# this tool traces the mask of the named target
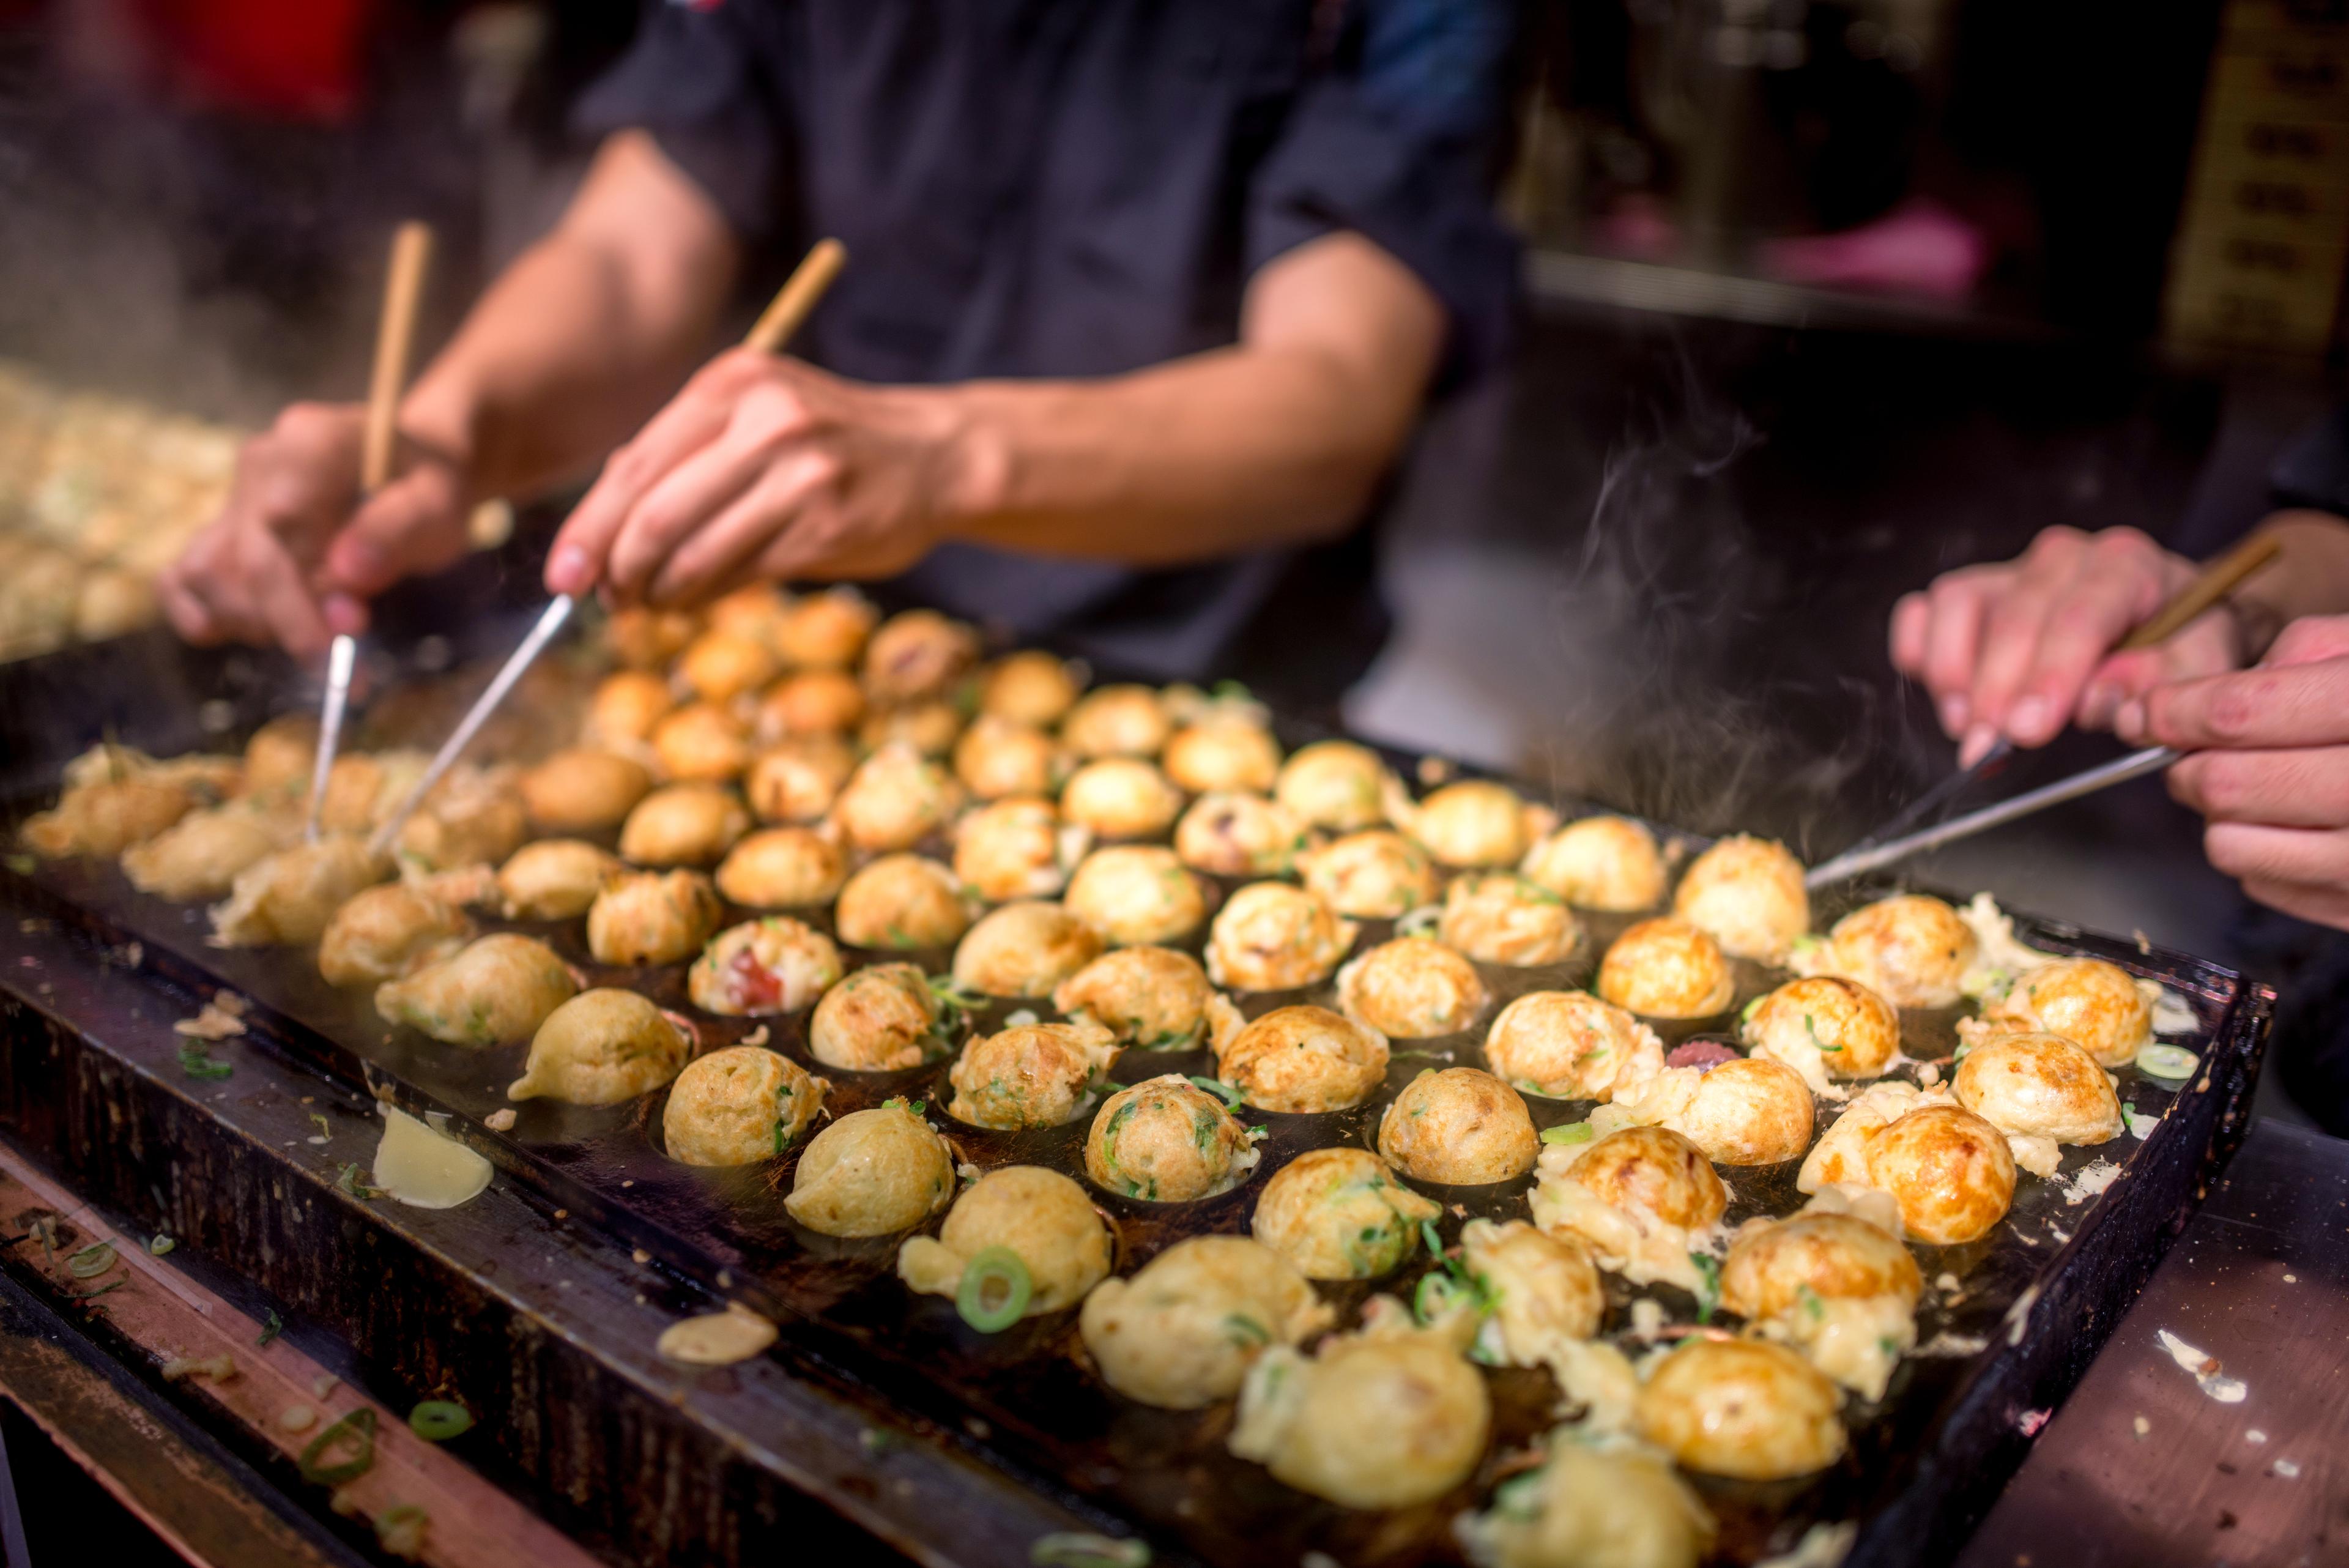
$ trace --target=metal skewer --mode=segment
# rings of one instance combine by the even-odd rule
[[[367,844],[370,854],[384,854],[408,819],[577,607],[577,595],[557,596],[438,752],[398,807],[372,835]],[[811,248],[747,334],[744,346],[761,352],[777,352],[798,329],[844,266],[847,253],[839,241],[826,237]]]

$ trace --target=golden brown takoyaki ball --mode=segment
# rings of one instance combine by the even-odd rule
[[[760,820],[770,822],[812,822],[826,815],[856,766],[855,753],[845,742],[833,735],[790,736],[760,753],[753,760],[744,782],[745,795]]]
[[[1582,927],[1560,898],[1528,879],[1507,872],[1464,873],[1448,887],[1437,932],[1444,941],[1479,961],[1521,967],[1563,962],[1580,948]]]
[[[1244,1237],[1207,1234],[1177,1241],[1129,1278],[1106,1279],[1085,1298],[1079,1324],[1084,1345],[1105,1382],[1130,1399],[1166,1409],[1198,1409],[1237,1393],[1249,1366],[1268,1345],[1295,1344],[1327,1325],[1333,1315],[1304,1278],[1277,1252]]]
[[[1900,1353],[1915,1344],[1914,1309],[1922,1289],[1922,1276],[1909,1251],[1898,1238],[1847,1213],[1806,1212],[1788,1220],[1751,1224],[1741,1231],[1721,1269],[1722,1304],[1751,1321],[1782,1334],[1823,1373],[1868,1399],[1880,1398]]]
[[[1898,1013],[1886,1001],[1859,983],[1837,977],[1820,976],[1799,979],[1777,988],[1755,1002],[1741,1022],[1741,1036],[1756,1055],[1776,1059],[1798,1072],[1815,1092],[1826,1093],[1829,1079],[1861,1079],[1880,1076],[1899,1053],[1900,1041]]]
[[[943,1008],[918,965],[885,962],[857,971],[833,986],[818,1003],[810,1022],[810,1053],[826,1065],[859,1072],[895,1071],[916,1066],[947,1053]]]
[[[1560,1340],[1588,1340],[1599,1331],[1607,1305],[1602,1276],[1583,1242],[1570,1234],[1555,1236],[1522,1220],[1501,1223],[1475,1218],[1462,1231],[1462,1261],[1470,1278],[1476,1281],[1492,1304],[1486,1334],[1496,1339],[1511,1365],[1542,1366]]]
[[[986,670],[980,684],[979,703],[981,713],[1019,725],[1044,727],[1058,722],[1077,700],[1083,684],[1082,670],[1041,650],[1021,650],[998,660]]]
[[[1081,758],[1154,757],[1165,744],[1173,724],[1160,694],[1152,688],[1136,685],[1111,685],[1095,689],[1079,700],[1067,714],[1061,729],[1063,742]]]
[[[1272,877],[1287,875],[1308,841],[1301,828],[1286,809],[1260,795],[1221,791],[1200,797],[1181,816],[1174,834],[1174,849],[1185,864],[1211,874],[1234,877]]]
[[[1014,1025],[995,1034],[969,1039],[948,1074],[955,1093],[947,1108],[950,1115],[970,1125],[1003,1130],[1060,1126],[1075,1119],[1088,1108],[1122,1049],[1106,1031],[1074,1023]]]
[[[1067,1176],[1036,1166],[1009,1166],[984,1174],[957,1199],[936,1239],[918,1236],[908,1239],[900,1249],[897,1268],[900,1278],[916,1292],[954,1297],[970,1262],[983,1252],[1004,1248],[1018,1257],[1027,1272],[1031,1292],[1022,1317],[1037,1317],[1074,1305],[1112,1272],[1112,1250],[1110,1235],[1082,1189]]]
[[[979,649],[977,634],[970,627],[929,609],[913,609],[893,616],[874,632],[865,649],[863,670],[864,684],[878,701],[896,702],[939,695],[977,663]]]
[[[789,605],[775,631],[777,649],[792,665],[801,668],[846,670],[855,665],[878,617],[873,607],[853,589],[835,588],[801,597]]]
[[[1974,1241],[1993,1228],[2010,1210],[2016,1180],[2015,1166],[2007,1139],[1988,1121],[1958,1105],[1927,1104],[1911,1110],[1868,1138],[1864,1150],[1869,1183],[1890,1192],[1899,1205],[1904,1230],[1910,1238],[1939,1246]]]
[[[1405,1186],[1384,1162],[1364,1148],[1336,1147],[1309,1150],[1275,1173],[1263,1188],[1251,1225],[1256,1239],[1279,1253],[1309,1279],[1372,1279],[1393,1271],[1419,1248],[1422,1223],[1440,1218],[1441,1207]]]
[[[1470,1026],[1486,1004],[1488,994],[1472,962],[1445,944],[1424,937],[1402,937],[1374,947],[1344,966],[1338,974],[1338,995],[1343,1012],[1391,1038],[1421,1039],[1451,1033]]]
[[[1216,1043],[1219,1077],[1239,1091],[1249,1105],[1267,1111],[1306,1114],[1344,1109],[1365,1102],[1383,1081],[1391,1055],[1387,1039],[1372,1027],[1322,1007],[1305,1005],[1276,1009]]]
[[[1117,1195],[1152,1201],[1185,1202],[1214,1195],[1238,1184],[1257,1163],[1259,1154],[1250,1136],[1230,1114],[1223,1100],[1202,1090],[1181,1075],[1169,1073],[1127,1087],[1109,1096],[1094,1115],[1083,1153],[1087,1175],[1099,1188]]]
[[[1711,934],[1727,954],[1779,964],[1809,929],[1809,911],[1802,865],[1781,844],[1740,834],[1720,841],[1696,857],[1684,873],[1672,898],[1674,914]]]
[[[1331,974],[1352,944],[1357,929],[1305,889],[1276,882],[1257,882],[1237,890],[1215,918],[1206,955],[1206,969],[1216,983],[1242,991],[1291,990],[1315,984]]]
[[[1661,917],[1638,922],[1624,931],[1609,949],[1601,963],[1597,990],[1600,996],[1633,1012],[1662,1018],[1702,1018],[1723,1012],[1734,997],[1734,979],[1720,948],[1709,934],[1680,918]]]
[[[1195,794],[1216,791],[1243,791],[1267,794],[1275,785],[1282,758],[1279,744],[1267,729],[1245,719],[1211,717],[1185,726],[1168,738],[1160,763],[1170,780]]]
[[[533,1036],[523,1075],[508,1087],[509,1099],[548,1098],[585,1106],[622,1104],[674,1079],[691,1054],[695,1040],[683,1025],[640,993],[615,989],[595,989],[581,992],[550,1012]]]
[[[714,878],[720,892],[733,903],[754,909],[803,908],[829,903],[839,892],[846,876],[846,854],[834,836],[819,830],[797,826],[761,829],[740,840],[720,865]]]
[[[1699,1147],[1685,1137],[1661,1127],[1628,1127],[1593,1142],[1570,1161],[1575,1183],[1614,1207],[1641,1210],[1682,1230],[1699,1231],[1718,1223],[1726,1209],[1727,1192]]]
[[[688,612],[632,607],[613,612],[604,627],[604,644],[620,663],[633,670],[663,670],[689,643],[698,628],[698,619]]]
[[[1792,1350],[1762,1341],[1693,1337],[1665,1355],[1649,1374],[1637,1402],[1640,1434],[1666,1451],[1682,1467],[1697,1472],[1759,1481],[1788,1479],[1821,1470],[1840,1458],[1847,1443],[1839,1415],[1840,1397],[1835,1385]]]
[[[968,814],[954,826],[955,871],[968,893],[990,902],[1054,896],[1067,885],[1071,868],[1083,853],[1088,835],[1063,824],[1050,801],[1038,796],[999,800]]]
[[[1188,954],[1155,946],[1132,946],[1103,954],[1060,984],[1051,995],[1052,1006],[1073,1021],[1106,1028],[1124,1045],[1143,1050],[1185,1050],[1197,1045],[1209,1032],[1208,1004],[1213,994],[1203,968]]]
[[[2129,972],[2104,960],[2081,957],[2058,960],[2023,971],[2003,996],[1984,1009],[1983,1020],[2001,1028],[2056,1034],[2081,1047],[2103,1067],[2116,1068],[2130,1064],[2140,1049],[2153,1041],[2150,1004]]]
[[[656,723],[649,742],[665,777],[680,782],[726,783],[742,775],[755,756],[748,728],[730,709],[698,701],[672,711]]]
[[[1358,919],[1392,919],[1435,900],[1440,886],[1439,873],[1426,852],[1391,830],[1372,829],[1355,833],[1300,854],[1297,863],[1307,888],[1325,899],[1339,915]]]
[[[1586,992],[1533,992],[1513,1000],[1492,1023],[1484,1048],[1489,1069],[1522,1092],[1550,1097],[1609,1102],[1619,1092],[1628,1092],[1663,1069],[1663,1046],[1654,1032],[1626,1011]]]
[[[1117,845],[1096,850],[1081,863],[1070,881],[1064,899],[1067,909],[1100,931],[1110,944],[1120,946],[1175,940],[1196,929],[1206,918],[1206,890],[1169,848],[1154,846]]]
[[[320,937],[336,910],[349,898],[390,875],[389,858],[371,852],[358,836],[335,834],[262,857],[235,876],[229,898],[211,910],[215,940],[228,946],[303,945]]]
[[[955,743],[953,763],[956,776],[973,796],[985,801],[1018,795],[1050,795],[1059,788],[1070,770],[1071,759],[1044,730],[983,713]]]
[[[952,751],[965,728],[964,711],[949,701],[934,699],[870,709],[859,731],[859,742],[869,751],[894,744],[905,744],[927,757],[943,757]]]
[[[793,1013],[808,1008],[843,976],[843,961],[833,939],[800,921],[776,915],[730,927],[714,938],[688,971],[688,992],[694,1004],[717,1014],[737,1016]]]
[[[1666,867],[1653,835],[1644,825],[1623,816],[1599,815],[1573,821],[1538,842],[1528,852],[1519,868],[1522,874],[1576,907],[1609,912],[1635,912],[1655,908],[1663,898]]]
[[[1061,808],[1066,819],[1106,838],[1143,838],[1162,834],[1174,822],[1183,806],[1183,794],[1151,763],[1134,758],[1110,757],[1085,763],[1068,778],[1061,794]]]
[[[697,953],[715,929],[723,910],[709,877],[695,871],[626,873],[612,879],[596,896],[587,913],[587,937],[591,953],[600,962],[610,964],[654,964],[679,962]]]
[[[395,851],[402,863],[434,871],[467,866],[499,864],[515,851],[529,835],[523,804],[503,784],[482,781],[479,775],[466,775],[452,787],[446,783],[401,825]]]
[[[1456,1067],[1423,1073],[1405,1087],[1381,1119],[1378,1150],[1394,1167],[1416,1179],[1449,1185],[1485,1185],[1515,1179],[1533,1168],[1540,1146],[1523,1098],[1502,1080],[1475,1068]]]
[[[120,860],[125,876],[140,890],[173,902],[189,903],[222,897],[245,867],[290,844],[300,826],[285,807],[264,805],[250,797],[189,814],[162,832],[125,850]]]
[[[1368,748],[1346,740],[1316,742],[1299,750],[1280,767],[1273,790],[1276,800],[1301,825],[1344,833],[1369,828],[1383,823],[1392,774],[1381,759]]]
[[[626,869],[616,857],[593,844],[575,839],[544,839],[521,847],[499,869],[497,882],[502,910],[508,919],[567,919],[585,914],[605,887]]]
[[[1060,904],[1033,900],[1009,902],[981,918],[957,944],[951,971],[958,986],[986,996],[1042,998],[1100,954],[1103,940],[1096,930]]]
[[[582,734],[585,743],[609,748],[624,748],[649,742],[656,725],[678,705],[667,682],[656,673],[632,670],[613,673],[599,684],[590,704]]]
[[[2018,1163],[2044,1177],[2055,1174],[2059,1144],[2093,1145],[2107,1141],[2121,1132],[2122,1118],[2117,1097],[2106,1073],[2085,1050],[2061,1036],[2042,1033],[1999,1033],[1977,1039],[1958,1065],[1951,1085],[1957,1101],[2008,1135]]]
[[[858,766],[833,804],[833,817],[855,846],[874,853],[903,850],[944,829],[962,805],[961,791],[944,768],[901,742],[875,752]]]
[[[1588,1445],[1570,1428],[1551,1438],[1540,1468],[1501,1483],[1489,1511],[1463,1517],[1456,1529],[1473,1561],[1488,1568],[1699,1568],[1718,1531],[1708,1510],[1661,1455],[1640,1448],[1603,1449]]]
[[[323,832],[361,834],[390,817],[429,766],[429,757],[419,751],[389,751],[371,753],[346,753],[333,763],[319,814]]]
[[[378,985],[450,955],[472,934],[473,924],[462,910],[401,882],[367,888],[341,905],[319,940],[318,967],[323,977],[336,986]]]
[[[1979,949],[1976,936],[1948,904],[1926,895],[1906,895],[1881,899],[1847,916],[1837,923],[1826,942],[1795,954],[1795,964],[1799,972],[1841,975],[1868,986],[1897,1007],[1935,1008],[1952,1005],[1961,998],[1962,979],[1972,967]]]
[[[1548,814],[1528,805],[1507,786],[1489,781],[1459,781],[1436,790],[1404,814],[1399,826],[1444,865],[1465,868],[1513,867],[1522,858],[1537,834],[1547,826]]]
[[[750,639],[772,650],[776,648],[782,626],[790,612],[790,604],[783,591],[771,583],[756,582],[723,595],[706,607],[705,618],[709,632]]]
[[[864,714],[865,701],[862,687],[846,672],[835,670],[804,670],[786,677],[771,686],[760,700],[753,729],[761,742],[770,744],[789,735],[846,735],[857,728]]]
[[[543,832],[565,834],[596,831],[618,824],[651,788],[650,775],[643,765],[633,759],[596,748],[578,747],[558,751],[522,774],[518,786],[531,822]]]
[[[1640,1087],[1630,1100],[1619,1094],[1614,1103],[1628,1109],[1639,1121],[1660,1123],[1685,1135],[1717,1163],[1736,1166],[1772,1164],[1800,1158],[1809,1147],[1814,1122],[1814,1103],[1810,1090],[1796,1072],[1774,1059],[1756,1056],[1728,1061],[1709,1068],[1670,1068]]]
[[[889,1235],[911,1229],[952,1201],[956,1186],[956,1159],[945,1139],[900,1099],[892,1098],[880,1106],[843,1116],[816,1134],[800,1158],[785,1207],[794,1221],[822,1234],[848,1238]]]
[[[1620,1129],[1582,1146],[1564,1145],[1544,1147],[1530,1206],[1534,1222],[1545,1230],[1574,1235],[1588,1245],[1601,1266],[1622,1274],[1634,1284],[1665,1282],[1695,1293],[1702,1283],[1691,1252],[1707,1245],[1726,1208],[1728,1192],[1702,1152],[1685,1137],[1661,1127],[1637,1126]]]
[[[61,858],[80,856],[109,859],[119,857],[126,849],[157,836],[198,806],[198,794],[183,784],[136,774],[67,789],[56,807],[28,818],[19,830],[23,844],[46,858]]]
[[[779,1054],[758,1046],[738,1045],[715,1050],[686,1064],[672,1085],[663,1116],[663,1137],[668,1157],[686,1164],[706,1167],[744,1166],[781,1154],[806,1134],[819,1114],[830,1085]]]
[[[313,714],[283,714],[263,724],[249,740],[243,753],[243,789],[253,794],[299,794],[306,790],[312,780],[320,723]]]
[[[722,705],[745,693],[765,687],[781,672],[781,662],[773,651],[759,639],[713,629],[701,635],[683,651],[676,666],[676,675],[703,701]]]
[[[619,853],[628,860],[649,866],[706,866],[718,862],[750,826],[750,815],[733,792],[707,783],[666,785],[648,794],[626,816],[618,837]]]
[[[946,948],[957,942],[970,927],[974,912],[955,873],[942,863],[913,854],[882,856],[854,873],[842,889],[834,909],[834,926],[840,940],[859,948],[903,950]]]
[[[375,995],[376,1011],[388,1023],[407,1024],[446,1043],[487,1047],[528,1039],[556,1009],[578,994],[579,983],[569,968],[545,943],[512,933],[494,933],[479,939],[448,957],[379,985]]]

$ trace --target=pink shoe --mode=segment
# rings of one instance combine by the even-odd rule
[[[1951,302],[1969,296],[1991,262],[1991,244],[1983,230],[1929,198],[1912,198],[1875,221],[1837,234],[1772,240],[1760,246],[1760,262],[1764,274],[1794,283],[1913,295]]]

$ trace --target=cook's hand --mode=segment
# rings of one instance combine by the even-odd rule
[[[2133,744],[2161,743],[2193,752],[2168,774],[2171,794],[2206,816],[2205,852],[2214,867],[2240,881],[2249,897],[2306,919],[2349,929],[2349,617],[2310,617],[2291,623],[2257,669],[2158,686],[2118,710],[2115,728]]]
[[[458,465],[445,455],[404,446],[396,477],[360,506],[358,488],[364,410],[353,405],[296,404],[243,447],[227,505],[158,581],[166,615],[181,636],[192,643],[276,643],[299,658],[316,655],[334,634],[365,629],[367,599],[408,574],[435,570],[458,559],[466,546],[467,496]]]
[[[2132,528],[2116,528],[2091,535],[2060,525],[2047,529],[2014,561],[1967,567],[1942,575],[1925,591],[1903,596],[1891,618],[1891,658],[1897,668],[1928,686],[1946,732],[1961,741],[1960,764],[1971,765],[2002,735],[2025,747],[2044,745],[2070,724],[2105,728],[2123,703],[2165,683],[2238,669],[2244,655],[2239,621],[2224,606],[2208,612],[2156,648],[2114,655],[2113,648],[2192,578],[2197,567]]]
[[[694,602],[755,577],[875,577],[904,570],[931,550],[971,475],[965,420],[951,389],[876,387],[845,380],[796,361],[739,348],[709,364],[636,438],[615,452],[554,544],[545,576],[550,592],[578,593],[601,585],[616,601]]]

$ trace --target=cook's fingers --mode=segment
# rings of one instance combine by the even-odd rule
[[[211,613],[199,595],[182,579],[181,568],[176,563],[159,574],[156,579],[157,593],[166,618],[179,637],[195,646],[208,646],[217,639]]]
[[[2254,900],[2300,919],[2338,929],[2349,929],[2349,888],[2337,886],[2298,883],[2255,877],[2242,879],[2241,886],[2246,895]]]
[[[2307,664],[2349,655],[2349,616],[2309,616],[2290,622],[2279,635],[2261,662],[2270,667]]]
[[[730,410],[697,379],[633,439],[612,454],[594,485],[560,530],[550,552],[545,576],[546,587],[554,594],[579,594],[605,580],[609,555],[633,511],[678,465],[718,439],[726,428]]]
[[[2349,745],[2288,750],[2209,751],[2192,753],[2168,771],[2168,786],[2174,796],[2212,820],[2313,828],[2349,827]]]
[[[612,592],[624,601],[643,598],[673,555],[759,483],[771,460],[763,449],[723,440],[708,444],[686,459],[654,486],[631,509],[607,552],[603,579]]]
[[[452,564],[465,552],[464,519],[454,477],[443,465],[421,465],[383,487],[361,504],[327,551],[321,581],[326,588],[361,598],[374,596],[406,576],[435,571]]]
[[[2135,626],[2158,609],[2162,593],[2158,563],[2124,543],[2127,536],[2118,531],[2099,536],[2080,570],[2049,608],[2035,653],[2008,717],[2007,732],[2021,744],[2036,745],[2051,741],[2080,707],[2083,693],[2098,663]]]
[[[1983,627],[1981,649],[1971,695],[1971,717],[1961,759],[1978,758],[2001,735],[2013,735],[2022,683],[2035,660],[2053,602],[2061,587],[2022,583],[1990,607]],[[2036,709],[2027,708],[2019,716],[2035,727]]]
[[[2349,888],[2349,833],[2337,829],[2311,829],[2227,822],[2211,823],[2205,831],[2205,853],[2215,868],[2239,880]]]
[[[307,659],[323,652],[332,637],[300,566],[274,536],[249,531],[243,537],[240,566],[255,613],[267,638],[297,659]]]
[[[2142,700],[2125,703],[2116,719],[2116,730],[2134,743],[2156,742],[2191,752],[2214,747],[2239,749],[2314,747],[2349,743],[2349,658],[2310,664],[2257,668],[2157,687]]]
[[[1896,670],[1912,677],[1922,677],[1931,618],[1930,599],[1923,591],[1904,594],[1895,605],[1889,631],[1889,658]]]
[[[662,565],[647,596],[657,605],[691,604],[716,592],[749,564],[802,524],[811,499],[838,478],[839,463],[830,454],[803,449],[767,464],[753,484],[678,546]]]
[[[1982,625],[1990,599],[2002,580],[2002,574],[1963,572],[1950,574],[1936,581],[1928,591],[1930,615],[1924,656],[1924,679],[1938,701],[1939,714],[1946,732],[1954,738],[1964,732],[1972,716],[1971,692]]]

